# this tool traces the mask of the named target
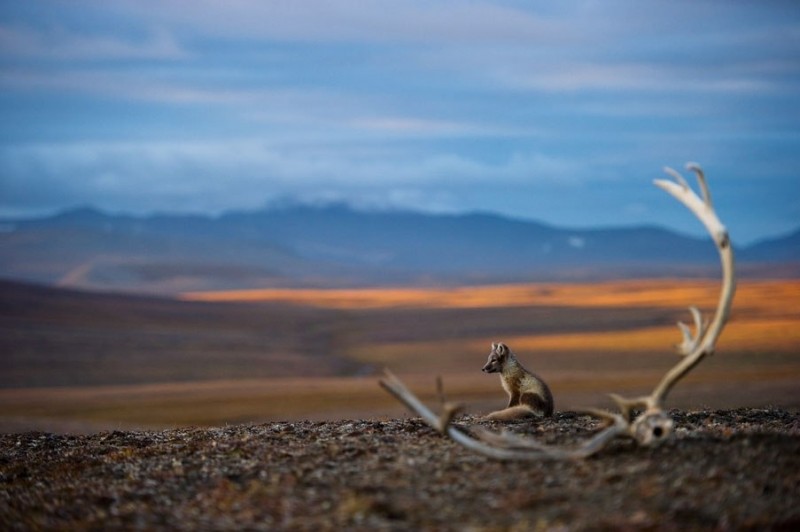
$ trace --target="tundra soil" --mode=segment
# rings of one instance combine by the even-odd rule
[[[164,530],[253,529],[443,530],[614,529],[800,529],[800,414],[776,409],[739,409],[721,411],[673,412],[677,430],[671,439],[655,449],[644,449],[622,439],[589,460],[504,463],[477,456],[442,437],[415,418],[326,422],[283,422],[223,427],[101,433],[77,436],[34,432],[0,435],[0,526],[3,530],[158,529]],[[549,421],[506,423],[510,430],[534,435],[546,443],[568,445],[581,441],[598,428],[594,418],[563,411]],[[496,429],[498,425],[463,416],[458,425],[481,423]]]

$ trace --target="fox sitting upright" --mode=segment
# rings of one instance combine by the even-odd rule
[[[554,409],[553,397],[547,384],[536,375],[525,369],[520,363],[512,351],[504,343],[493,343],[486,365],[481,370],[486,373],[500,373],[501,384],[509,396],[508,408],[493,412],[487,416],[488,419],[506,421],[530,416],[541,417],[549,417],[553,415]]]

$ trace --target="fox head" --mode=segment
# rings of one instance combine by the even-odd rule
[[[503,367],[508,359],[511,355],[510,349],[503,343],[493,343],[491,352],[489,354],[487,362],[482,369],[483,372],[488,373],[493,373],[502,372]]]

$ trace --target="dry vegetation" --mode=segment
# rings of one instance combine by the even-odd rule
[[[706,280],[676,280],[670,279],[619,281],[581,284],[565,283],[539,283],[459,287],[455,288],[375,288],[353,289],[277,289],[195,292],[185,293],[183,298],[190,301],[241,302],[278,302],[328,308],[350,309],[423,308],[483,308],[539,306],[544,307],[665,307],[670,308],[681,307],[690,301],[709,306],[715,305],[719,294],[719,282]],[[793,281],[767,281],[747,280],[741,284],[736,297],[737,307],[744,305],[750,308],[775,308],[775,303],[797,301],[800,296],[800,283]]]
[[[0,425],[9,431],[35,427],[46,430],[214,425],[274,420],[329,419],[400,415],[404,410],[376,386],[375,372],[388,365],[424,397],[432,397],[434,376],[442,374],[451,397],[466,401],[475,413],[497,407],[504,398],[496,379],[479,372],[492,341],[503,340],[512,346],[526,364],[546,378],[555,393],[557,410],[609,405],[605,392],[630,393],[648,391],[675,359],[671,346],[679,339],[675,321],[688,318],[685,306],[692,302],[709,311],[716,303],[719,282],[658,280],[579,285],[569,284],[494,286],[447,289],[292,291],[223,294],[229,302],[178,301],[61,291],[5,283],[0,300],[0,345],[4,371],[0,373]],[[762,406],[800,408],[800,281],[742,281],[738,291],[731,322],[720,340],[719,351],[673,391],[668,404],[679,408]],[[206,294],[205,299],[220,299],[221,294]]]

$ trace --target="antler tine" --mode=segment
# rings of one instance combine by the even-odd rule
[[[463,410],[463,404],[459,403],[452,403],[447,401],[443,386],[443,382],[441,376],[437,376],[436,382],[437,386],[437,392],[442,410],[442,414],[438,418],[438,424],[437,429],[444,434],[455,416]]]
[[[686,169],[691,171],[696,174],[703,198],[705,204],[711,209],[713,209],[710,192],[705,177],[704,172],[698,163],[690,162],[686,164]]]
[[[691,352],[694,348],[696,339],[694,338],[690,328],[682,321],[678,321],[677,324],[680,330],[682,335],[682,339],[681,343],[676,346],[678,353],[685,356]]]
[[[650,408],[652,405],[649,397],[641,397],[629,399],[616,394],[612,393],[609,396],[618,407],[623,418],[629,422],[633,420],[634,410],[638,408],[645,409]]]
[[[697,346],[704,336],[707,324],[703,319],[702,315],[697,307],[691,306],[689,309],[693,317],[695,331],[693,334],[690,328],[682,321],[676,322],[682,334],[683,341],[677,345],[678,354],[685,356],[691,353]]]
[[[439,401],[442,406],[448,404],[444,391],[443,382],[441,376],[437,376],[436,381],[436,385],[437,393]]]
[[[668,174],[674,178],[683,188],[688,189],[692,188],[685,179],[679,172],[670,167],[666,166],[663,168],[664,172]]]
[[[442,416],[438,416],[423,403],[389,370],[385,369],[386,378],[379,380],[379,384],[404,404],[412,411],[420,415],[426,423],[440,432],[446,435],[455,412],[445,412]]]
[[[597,417],[603,422],[605,427],[611,426],[617,424],[621,420],[625,419],[619,414],[607,411],[607,410],[595,408],[585,408],[578,411],[580,412]]]
[[[702,222],[718,246],[729,246],[727,229],[720,221],[710,204],[699,197],[688,185],[683,177],[677,178],[681,175],[670,168],[664,168],[667,173],[678,179],[679,183],[661,179],[654,180],[654,184],[667,192],[684,205]],[[697,177],[701,182],[701,188],[707,189],[703,175],[701,170]],[[691,168],[699,169],[699,166],[695,165]]]
[[[713,208],[709,189],[706,182],[704,173],[699,164],[691,162],[686,164],[686,168],[696,174],[701,191],[703,201],[709,208]],[[672,177],[684,188],[690,189],[691,187],[681,173],[670,167],[666,166],[662,169]]]

